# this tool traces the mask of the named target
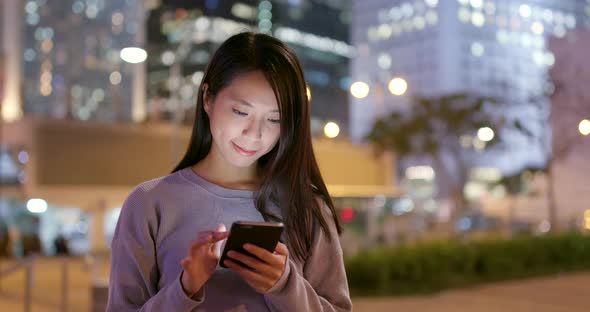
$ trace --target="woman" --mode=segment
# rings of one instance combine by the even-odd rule
[[[319,171],[312,149],[309,106],[302,69],[294,53],[282,42],[265,34],[240,33],[225,41],[212,58],[205,72],[197,100],[196,117],[191,140],[185,156],[170,175],[141,184],[130,194],[123,207],[113,239],[108,311],[348,311],[352,309],[338,236],[340,228],[331,199]],[[222,241],[228,237],[226,229],[237,220],[258,221],[279,221],[285,224],[284,236],[273,253],[254,246],[246,246],[258,259],[234,252],[229,254],[230,259],[240,261],[255,270],[249,270],[231,261],[226,262],[228,270],[218,266]]]

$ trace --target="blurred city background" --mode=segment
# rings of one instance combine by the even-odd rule
[[[351,270],[349,281],[355,294],[403,294],[384,284],[376,292],[366,291],[360,261],[375,256],[377,251],[398,250],[431,243],[445,251],[481,244],[535,244],[581,262],[541,264],[536,272],[506,270],[482,281],[590,269],[590,244],[586,236],[590,231],[590,38],[590,0],[177,0],[1,0],[0,5],[0,253],[0,297],[20,308],[31,301],[51,302],[49,311],[89,309],[91,299],[103,296],[111,239],[124,198],[138,183],[168,174],[184,153],[194,119],[197,92],[206,65],[219,44],[234,33],[248,30],[268,33],[286,42],[298,55],[304,67],[311,107],[315,154],[344,227],[341,243]],[[43,283],[31,271],[52,275],[42,281],[57,285],[55,296],[35,294],[34,285]],[[538,257],[532,250],[523,267],[534,266]],[[90,281],[76,286],[75,277],[84,275]],[[50,261],[55,256],[69,255],[71,260]],[[581,299],[579,309],[533,311],[583,311]],[[7,288],[18,292],[2,297]],[[498,254],[503,260],[514,253]]]

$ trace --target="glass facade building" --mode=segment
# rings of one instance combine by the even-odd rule
[[[349,44],[350,1],[259,1],[245,0],[236,2],[224,1],[166,1],[150,12],[148,20],[148,55],[148,115],[155,120],[172,119],[175,115],[188,123],[192,121],[198,87],[201,81],[204,68],[218,45],[231,35],[238,32],[248,30],[268,33],[288,43],[301,60],[312,100],[312,126],[317,133],[326,122],[333,121],[339,124],[342,132],[346,133],[348,121],[348,104],[349,62],[354,50]]]
[[[38,0],[22,1],[22,37],[23,82],[22,89],[24,114],[56,118],[68,118],[109,122],[116,121],[129,121],[132,117],[133,66],[122,61],[119,54],[120,50],[130,45],[142,46],[145,15],[142,0],[109,1],[103,0],[62,0],[58,1]]]
[[[353,81],[366,81],[372,89],[367,97],[363,99],[350,98],[350,117],[351,137],[356,141],[360,141],[371,127],[374,119],[386,112],[406,107],[412,95],[434,96],[456,93],[469,93],[496,98],[504,104],[500,113],[508,119],[517,117],[530,123],[529,128],[536,132],[547,131],[544,123],[539,121],[546,119],[547,105],[533,105],[532,101],[540,101],[539,96],[550,90],[551,86],[547,84],[547,69],[553,65],[555,58],[546,46],[547,37],[562,37],[574,28],[589,26],[590,4],[584,0],[553,1],[549,0],[528,1],[460,0],[424,0],[412,1],[371,0],[353,2],[352,44],[357,48],[357,57],[352,60],[351,75]],[[525,135],[509,135],[510,149],[509,153],[493,156],[495,164],[504,170],[511,170],[526,163],[544,162],[545,153],[539,143],[536,147]],[[408,84],[408,92],[403,96],[395,96],[386,91],[389,80],[396,76],[404,78]]]

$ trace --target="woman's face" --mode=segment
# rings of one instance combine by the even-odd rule
[[[278,141],[280,133],[280,117],[278,104],[272,88],[261,71],[256,71],[239,75],[233,79],[230,85],[222,89],[214,98],[204,93],[204,108],[209,117],[213,143],[210,151],[222,156],[231,165],[238,167],[248,167],[254,164],[262,156],[269,152]]]

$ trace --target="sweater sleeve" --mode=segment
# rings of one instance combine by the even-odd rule
[[[276,285],[265,294],[265,299],[271,311],[351,311],[352,307],[344,265],[342,251],[337,232],[331,213],[328,212],[324,214],[329,227],[331,238],[330,242],[323,231],[318,225],[310,255],[303,267],[303,272],[299,272],[294,261],[290,259],[283,275]]]
[[[191,298],[186,295],[182,288],[180,274],[174,282],[158,290],[159,274],[156,259],[156,238],[158,223],[155,204],[150,203],[145,192],[139,187],[129,195],[123,206],[115,231],[112,243],[111,268],[109,286],[108,302],[106,311],[162,311],[166,310],[173,311],[190,311],[200,304],[204,299],[204,294],[200,293]]]

